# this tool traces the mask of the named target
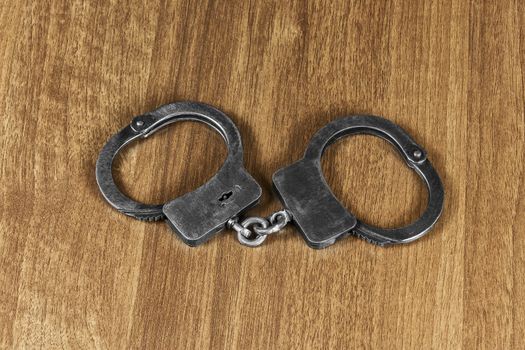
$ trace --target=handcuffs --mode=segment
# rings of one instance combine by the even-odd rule
[[[332,121],[319,130],[312,138],[302,159],[277,171],[272,177],[274,188],[284,207],[267,218],[249,217],[241,221],[239,217],[258,203],[262,192],[261,188],[243,166],[243,151],[240,133],[236,126],[224,113],[209,105],[193,102],[178,102],[165,105],[151,112],[135,117],[130,124],[111,137],[102,150],[96,164],[96,178],[99,189],[108,203],[119,211],[136,219],[150,221],[165,220],[182,241],[190,246],[198,246],[226,228],[235,230],[240,243],[253,247],[261,245],[268,235],[280,232],[290,221],[297,227],[308,246],[318,249],[326,247],[351,234],[381,246],[411,242],[425,235],[436,223],[443,209],[444,191],[440,178],[428,159],[425,150],[419,145],[399,126],[381,117],[362,115],[350,116]],[[355,134],[371,134],[386,140],[396,147],[408,166],[422,178],[428,189],[428,202],[425,212],[414,222],[401,228],[385,229],[368,225],[359,220],[342,205],[332,192],[323,175],[321,168],[321,158],[326,147],[340,138]],[[133,200],[121,192],[114,182],[112,171],[112,163],[119,151],[135,140],[146,138],[167,125],[184,120],[203,122],[221,134],[227,146],[228,154],[224,163],[215,175],[206,183],[195,190],[161,205],[144,204]]]

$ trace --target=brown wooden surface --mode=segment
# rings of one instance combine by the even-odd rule
[[[332,1],[328,2],[248,1],[3,1],[0,10],[0,348],[268,348],[430,348],[505,349],[522,347],[525,336],[525,201],[524,134],[525,6],[523,1]],[[250,214],[265,215],[281,207],[271,190],[271,173],[299,158],[312,134],[327,122],[347,113],[382,114],[409,131],[427,150],[447,189],[444,215],[432,233],[413,244],[383,249],[351,237],[323,251],[309,249],[292,227],[256,250],[240,246],[231,233],[223,234],[196,249],[184,245],[165,224],[137,222],[110,208],[101,198],[94,179],[95,159],[106,140],[135,116],[170,101],[199,100],[216,106],[231,116],[244,138],[246,167],[264,187],[263,202]],[[385,141],[365,136],[345,139],[328,150],[322,162],[326,177],[340,200],[362,220],[388,227],[409,223],[424,209],[426,197],[423,185]],[[125,151],[114,169],[121,187],[134,198],[152,203],[167,201],[204,183],[219,167],[227,152],[219,136],[202,125],[182,122]]]

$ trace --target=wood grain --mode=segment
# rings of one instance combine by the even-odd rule
[[[522,348],[525,337],[525,86],[525,3],[521,1],[204,1],[1,1],[0,16],[0,348],[197,348],[247,348],[498,349]],[[300,157],[312,133],[329,121],[346,113],[382,114],[403,127],[425,146],[446,187],[446,205],[442,219],[431,234],[413,244],[383,249],[352,237],[321,251],[309,249],[292,227],[256,250],[240,246],[230,232],[194,249],[186,246],[162,223],[142,223],[126,217],[111,209],[101,198],[94,179],[95,158],[107,139],[136,115],[177,100],[198,100],[217,106],[233,119],[243,135],[246,167],[264,188],[263,203],[250,213],[263,216],[281,207],[271,190],[271,174]],[[330,148],[323,159],[324,172],[335,193],[360,219],[388,227],[412,222],[425,207],[425,188],[391,148],[381,140],[366,136],[348,138]],[[220,137],[200,124],[180,123],[142,143],[126,149],[114,168],[121,187],[134,198],[152,203],[163,202],[196,188],[215,173],[227,153]]]

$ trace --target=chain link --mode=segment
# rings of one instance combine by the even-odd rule
[[[239,222],[238,218],[233,218],[228,221],[227,226],[237,232],[237,238],[241,244],[252,247],[256,247],[262,244],[268,235],[274,234],[282,230],[292,219],[291,215],[287,210],[283,209],[274,213],[267,218],[257,217],[251,217],[247,218],[240,223]]]
[[[255,232],[259,235],[267,235],[276,233],[280,231],[291,221],[291,217],[288,211],[282,210],[274,213],[267,219],[270,225],[266,228],[259,226],[255,225],[253,228]]]

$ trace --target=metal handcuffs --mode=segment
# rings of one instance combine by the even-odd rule
[[[155,221],[164,219],[184,242],[191,246],[199,245],[227,227],[235,230],[240,243],[249,246],[257,246],[263,243],[267,236],[279,232],[291,221],[298,228],[309,247],[320,249],[330,245],[351,233],[380,246],[411,242],[423,236],[434,226],[442,212],[444,197],[443,185],[437,173],[427,158],[426,152],[400,127],[381,117],[360,115],[341,118],[329,123],[317,132],[311,140],[302,159],[277,171],[273,176],[273,185],[284,207],[267,218],[249,217],[242,221],[238,219],[243,213],[258,203],[262,192],[261,188],[243,166],[243,151],[240,134],[234,123],[224,113],[209,105],[193,102],[179,102],[163,106],[151,112],[135,117],[131,123],[109,139],[101,152],[96,165],[96,178],[100,191],[109,204],[122,213],[140,220]],[[341,204],[331,191],[322,173],[320,160],[326,147],[338,139],[351,134],[370,134],[383,138],[395,146],[406,162],[424,181],[429,192],[427,208],[420,218],[408,226],[394,229],[384,229],[371,226],[360,221]],[[147,137],[166,125],[182,120],[191,120],[203,122],[219,132],[227,144],[228,154],[224,163],[217,173],[206,183],[195,190],[162,205],[149,205],[132,200],[118,189],[112,176],[112,163],[117,153],[124,147],[135,140]]]

